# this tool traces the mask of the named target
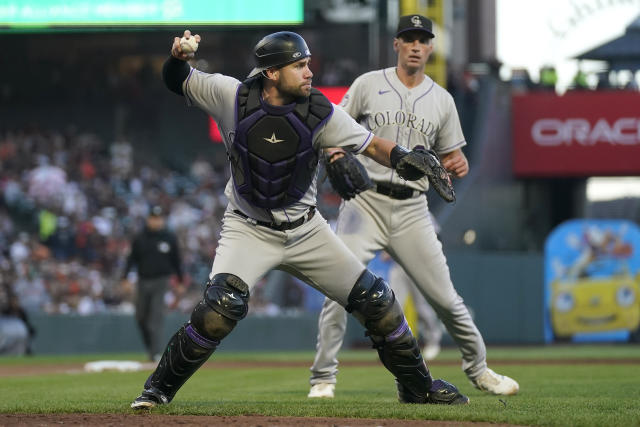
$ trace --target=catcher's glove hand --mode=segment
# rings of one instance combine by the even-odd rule
[[[391,161],[392,165],[396,170],[399,176],[407,180],[414,181],[426,176],[434,189],[445,201],[450,202],[455,201],[455,193],[451,179],[447,171],[442,166],[439,158],[434,151],[418,147],[411,151],[397,145],[392,151],[391,156]]]
[[[357,160],[353,154],[344,151],[344,155],[332,161],[328,158],[326,160],[326,168],[327,174],[333,188],[344,200],[348,200],[354,197],[358,194],[375,186],[369,177],[367,172],[363,165]]]

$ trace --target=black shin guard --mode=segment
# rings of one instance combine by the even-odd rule
[[[159,391],[167,398],[167,403],[171,401],[179,389],[210,356],[215,350],[219,342],[207,339],[198,334],[190,323],[189,323],[179,329],[170,340],[156,369],[146,382],[144,388],[148,390]]]
[[[215,350],[222,339],[227,336],[239,321],[246,316],[248,309],[249,292],[248,287],[241,279],[236,276],[228,274],[218,274],[208,283],[203,300],[196,306],[192,313],[190,322],[184,326],[171,338],[155,371],[147,380],[144,389],[164,403],[170,402],[180,388],[211,355]]]
[[[399,330],[399,334],[393,334],[385,337],[369,336],[373,343],[384,366],[395,376],[398,392],[398,397],[401,402],[408,403],[426,403],[428,395],[432,382],[432,378],[422,356],[418,344],[404,320]]]
[[[383,365],[395,376],[398,389],[398,394],[400,401],[410,403],[425,403],[433,380],[423,359],[418,345],[409,328],[399,303],[395,299],[393,292],[382,279],[365,270],[356,283],[349,296],[346,309],[354,315],[366,329]]]

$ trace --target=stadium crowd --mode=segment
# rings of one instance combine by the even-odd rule
[[[223,192],[228,176],[227,169],[216,169],[203,158],[194,159],[187,171],[172,170],[147,158],[143,162],[137,159],[133,144],[122,140],[107,144],[94,134],[71,129],[65,130],[18,129],[3,132],[0,137],[0,282],[15,295],[26,312],[93,314],[103,312],[133,313],[133,291],[120,280],[129,250],[129,239],[143,226],[151,205],[161,205],[167,213],[167,224],[178,236],[187,286],[187,293],[175,292],[175,285],[164,297],[169,308],[188,312],[199,299],[214,256],[223,212],[226,202]],[[276,285],[282,295],[278,296],[268,289],[257,291],[252,306],[253,312],[278,313],[281,308],[267,299],[273,299],[285,307],[295,308],[305,304],[304,297],[294,282]],[[329,207],[324,211],[331,215],[340,200],[328,194],[323,198]]]

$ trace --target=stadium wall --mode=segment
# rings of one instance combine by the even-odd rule
[[[453,281],[468,306],[487,344],[534,344],[543,343],[543,301],[542,294],[543,272],[542,255],[527,253],[493,253],[461,252],[448,255]],[[34,354],[98,353],[121,352],[142,352],[143,348],[134,317],[130,315],[110,314],[87,316],[33,314],[32,319],[37,331],[33,346]],[[226,338],[221,346],[221,350],[247,351],[256,350],[314,350],[316,341],[318,312],[288,316],[269,317],[250,316],[240,322],[232,334]],[[343,348],[361,348],[369,345],[362,328],[354,319],[350,318]],[[181,324],[188,320],[189,314],[181,313],[168,313],[165,324],[166,341]],[[443,345],[452,344],[451,338],[445,334]]]

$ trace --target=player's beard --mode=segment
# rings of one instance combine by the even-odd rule
[[[281,79],[276,82],[276,87],[281,94],[286,97],[290,97],[294,99],[299,98],[305,98],[309,97],[311,92],[310,88],[303,88],[306,82],[301,84],[295,85],[290,84],[287,82]]]

